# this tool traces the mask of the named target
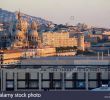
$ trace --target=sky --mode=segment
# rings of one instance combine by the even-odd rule
[[[57,24],[63,24],[67,23],[71,25],[76,25],[76,23],[80,23],[79,22],[88,24],[89,25],[100,27],[105,27],[110,28],[110,0],[0,0],[0,8],[11,11],[18,11],[20,9],[21,12],[38,17],[39,17],[52,21]],[[73,15],[74,17],[74,18],[72,17]]]

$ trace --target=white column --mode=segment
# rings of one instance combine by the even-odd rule
[[[17,91],[17,72],[15,72],[14,75],[14,91]]]
[[[39,89],[41,92],[41,72],[39,72],[39,79],[38,77],[39,81]]]
[[[3,80],[3,74],[2,76],[3,72],[2,67],[0,71],[1,77],[1,92],[3,89],[2,90],[3,86],[3,82],[2,84]]]
[[[65,90],[64,78],[64,71],[62,71],[62,90]]]
[[[86,83],[85,81],[86,85],[86,90],[88,90],[88,71],[85,72],[86,76],[85,74],[86,78]]]
[[[6,91],[6,72],[3,70],[2,76],[3,74],[2,79],[2,91]]]

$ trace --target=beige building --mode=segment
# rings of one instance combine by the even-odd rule
[[[70,51],[72,52],[62,52],[55,54],[58,56],[75,56],[76,54],[76,52],[74,51]]]
[[[75,34],[67,32],[45,32],[45,34],[44,32],[42,36],[43,40],[43,45],[45,46],[60,47],[66,47],[70,46],[71,47],[76,46],[83,50],[84,50],[84,35],[81,33],[77,33]]]
[[[9,65],[18,64],[19,63],[20,64],[21,59],[24,58],[29,58],[37,56],[36,53],[37,53],[37,49],[26,49],[28,50],[24,49],[20,49],[16,50],[17,49],[13,50],[15,49],[11,50],[1,50],[0,53],[0,65]]]
[[[22,58],[31,58],[36,56],[37,49],[23,49],[22,54]]]
[[[56,49],[53,47],[46,47],[42,48],[38,48],[36,54],[38,56],[55,56],[56,54]]]
[[[106,30],[103,34],[104,35],[110,35],[110,31],[107,32]]]
[[[20,63],[20,59],[22,56],[22,51],[14,50],[3,50],[5,51],[0,51],[0,65],[8,65],[13,64],[11,65],[16,64]]]

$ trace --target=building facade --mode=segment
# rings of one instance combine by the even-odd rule
[[[81,33],[72,34],[72,35],[68,32],[47,32],[43,33],[43,37],[42,35],[43,41],[43,45],[45,45],[55,47],[72,47],[76,46],[82,50],[84,50],[84,35]]]
[[[36,55],[41,57],[45,56],[43,57],[50,56],[56,56],[56,49],[53,47],[45,47],[43,48],[38,48],[36,52]]]
[[[90,67],[92,68],[84,68],[78,67],[76,68],[59,68],[37,69],[1,69],[0,71],[1,79],[0,77],[1,83],[1,91],[25,91],[29,90],[34,91],[57,91],[55,90],[62,91],[66,91],[81,90],[85,90],[85,91],[100,87],[104,84],[108,84],[110,81],[110,69],[104,67],[96,68]]]
[[[2,67],[2,65],[12,65],[10,64],[14,65],[12,64],[18,64],[19,63],[20,65],[20,58],[21,58],[23,54],[22,55],[22,51],[13,50],[7,51],[2,51],[1,49],[0,54],[0,67]]]
[[[1,50],[0,53],[0,66],[5,65],[15,65],[20,64],[22,59],[25,58],[31,58],[37,56],[37,54],[36,56],[37,50],[35,49],[22,49],[24,50],[20,49],[16,49],[18,50]]]
[[[89,90],[100,87],[103,85],[107,85],[110,84],[110,62],[109,58],[105,57],[107,59],[103,60],[99,60],[96,58],[89,58],[89,60],[83,60],[87,58],[79,57],[80,59],[72,57],[37,57],[39,58],[26,59],[22,60],[21,63],[22,64],[12,65],[3,65],[1,69],[0,67],[0,78],[1,88],[0,86],[1,91],[25,91],[29,90],[36,91],[43,91],[47,90],[50,91],[54,90],[52,91],[60,90],[58,91],[81,90]]]

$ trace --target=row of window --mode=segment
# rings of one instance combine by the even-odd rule
[[[42,81],[41,84],[41,88],[44,89],[62,89],[64,84],[64,88],[67,89],[74,89],[72,90],[77,89],[86,89],[86,82],[84,81],[64,81],[64,83],[63,83],[60,81]],[[17,81],[17,89],[39,89],[39,82],[37,81]],[[96,87],[101,87],[102,84],[106,84],[110,83],[110,81],[106,80],[104,81],[89,81],[88,84],[89,89],[98,88]],[[14,82],[15,81],[6,81],[6,89],[8,90],[9,89],[13,89],[14,91],[14,85],[15,87]]]
[[[1,63],[5,65],[6,63],[6,65],[11,64],[15,64],[20,63],[20,61],[17,61],[13,62],[3,63]]]
[[[88,77],[85,72],[74,73],[72,72],[67,72],[65,73],[64,74],[64,79],[72,80],[75,79],[84,79],[82,80],[86,79],[86,77],[89,79],[95,79],[93,80],[102,79],[110,79],[110,73],[105,72],[103,73],[96,73],[92,72],[88,74]],[[38,79],[39,77],[39,73],[37,72],[36,74],[35,72],[31,73],[18,72],[17,75],[17,79],[29,79],[27,80],[34,79]],[[41,73],[41,79],[47,80],[52,79],[62,79],[63,78],[63,74],[61,73],[55,72],[57,73],[53,72],[55,73],[51,73],[43,72],[45,73]],[[6,73],[6,79],[14,79],[14,73],[10,72]]]

